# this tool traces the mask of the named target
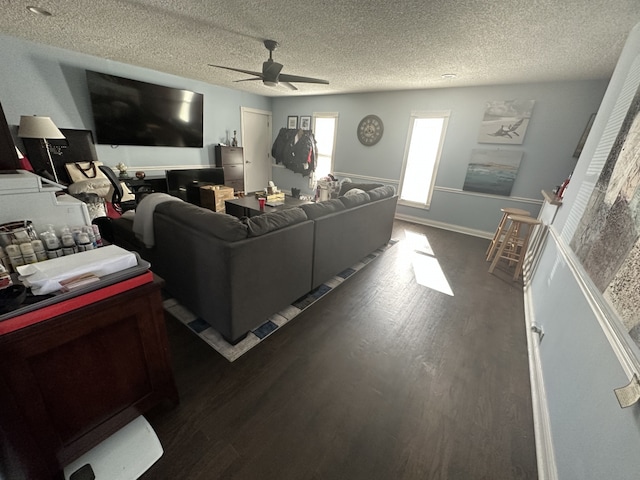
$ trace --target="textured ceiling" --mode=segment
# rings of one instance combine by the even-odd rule
[[[629,31],[640,19],[640,0],[399,0],[395,2],[384,0],[301,0],[294,2],[287,0],[217,0],[1,0],[0,31],[11,36],[266,96],[322,94],[602,78],[610,77]],[[233,82],[248,75],[209,67],[209,63],[259,71],[269,54],[261,42],[265,39],[273,39],[281,43],[273,58],[284,65],[283,73],[327,79],[331,85],[296,84],[300,91],[294,92],[282,86],[268,87],[259,82]],[[38,16],[26,10],[29,4],[51,11],[52,17]],[[440,78],[443,73],[457,73],[455,80]]]

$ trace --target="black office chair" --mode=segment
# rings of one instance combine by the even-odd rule
[[[113,194],[111,200],[114,209],[121,214],[129,210],[133,210],[136,208],[137,204],[136,200],[122,202],[122,199],[124,192],[120,181],[111,168],[104,165],[100,165],[99,168],[106,176],[112,185],[113,187]]]

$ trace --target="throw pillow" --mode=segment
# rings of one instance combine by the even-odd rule
[[[276,230],[305,221],[308,217],[301,208],[297,207],[289,209],[267,213],[249,218],[243,218],[242,221],[246,226],[248,231],[248,237],[257,237]]]
[[[301,205],[300,207],[306,214],[309,219],[313,220],[335,212],[344,210],[345,208],[344,204],[338,199],[332,199],[326,201]]]
[[[369,194],[367,192],[363,192],[355,195],[345,196],[340,197],[339,199],[344,205],[347,209],[363,204],[368,203],[370,200]]]
[[[348,191],[354,188],[357,188],[366,192],[375,188],[383,186],[383,184],[375,183],[360,183],[344,182],[341,186],[339,194],[341,196],[345,195]]]
[[[371,201],[380,200],[380,199],[392,197],[395,193],[395,188],[392,186],[383,186],[370,190],[368,193],[370,197]]]
[[[365,191],[361,189],[357,188],[352,188],[345,193],[344,196],[352,196],[357,195],[361,193],[365,193]]]
[[[99,197],[111,199],[108,195],[112,187],[110,181],[105,177],[101,177],[103,178],[88,179],[77,181],[68,186],[68,190],[71,195],[77,195],[83,193],[93,193],[98,195]]]

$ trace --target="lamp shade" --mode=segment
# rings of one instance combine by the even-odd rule
[[[19,125],[18,136],[22,138],[57,139],[64,139],[65,137],[62,133],[56,126],[50,117],[38,116],[21,116]]]

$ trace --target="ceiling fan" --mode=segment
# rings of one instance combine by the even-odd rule
[[[283,65],[274,61],[272,55],[279,45],[278,41],[270,40],[264,40],[264,45],[269,51],[269,59],[262,64],[262,73],[258,72],[225,66],[209,64],[211,66],[256,76],[253,78],[249,78],[235,81],[237,82],[262,80],[265,85],[270,86],[275,86],[282,84],[293,90],[299,90],[290,82],[305,83],[330,84],[327,80],[281,73]]]

